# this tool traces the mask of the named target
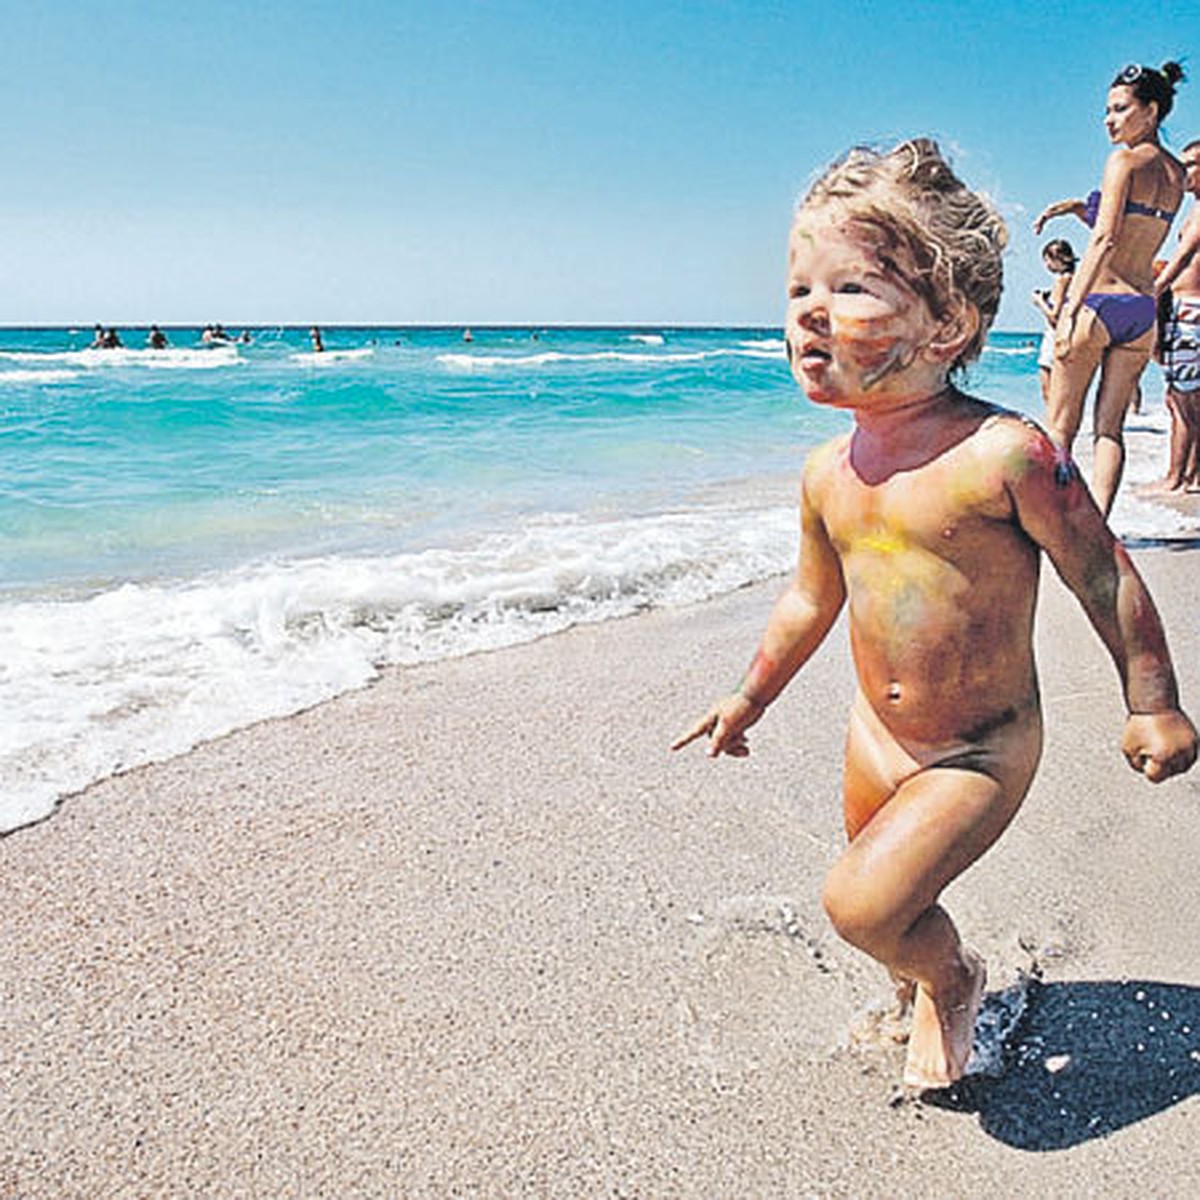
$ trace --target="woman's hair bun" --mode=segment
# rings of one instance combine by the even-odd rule
[[[1157,105],[1157,122],[1163,122],[1172,110],[1176,85],[1185,78],[1184,70],[1178,62],[1170,60],[1157,69],[1135,63],[1131,63],[1118,72],[1109,86],[1130,88],[1138,100],[1144,104],[1153,103]]]

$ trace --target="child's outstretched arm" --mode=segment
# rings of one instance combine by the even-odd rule
[[[1161,621],[1150,595],[1127,552],[1110,531],[1077,471],[1066,478],[1057,472],[1054,446],[1041,431],[1028,426],[1017,435],[1022,441],[1011,457],[1010,488],[1022,527],[1046,551],[1063,581],[1075,594],[1112,657],[1121,678],[1128,715],[1122,749],[1131,766],[1155,783],[1190,769],[1197,756],[1197,734],[1190,720],[1180,709],[1176,681]]]
[[[745,734],[822,642],[844,603],[846,592],[839,559],[809,493],[811,470],[807,468],[801,494],[801,542],[798,566],[785,592],[774,605],[758,649],[744,678],[733,692],[713,706],[700,720],[671,744],[672,751],[678,749],[703,736],[710,736],[708,754],[714,758],[723,753],[740,758],[750,753]]]

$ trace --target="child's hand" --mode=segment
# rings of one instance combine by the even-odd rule
[[[1188,770],[1197,758],[1197,733],[1189,718],[1179,710],[1173,710],[1144,714],[1131,714],[1127,720],[1122,746],[1123,752],[1132,767],[1143,774],[1152,782],[1159,782]]]
[[[705,735],[711,738],[707,751],[708,755],[715,758],[723,753],[735,757],[746,757],[750,752],[744,732],[759,719],[765,710],[763,706],[736,691],[721,701],[690,729],[672,743],[670,749],[674,751]]]

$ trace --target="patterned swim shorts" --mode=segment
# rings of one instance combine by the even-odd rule
[[[1200,389],[1200,301],[1189,297],[1175,299],[1171,316],[1165,325],[1162,348],[1162,365],[1167,386],[1176,392],[1192,392]]]

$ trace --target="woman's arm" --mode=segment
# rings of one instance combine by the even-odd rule
[[[1062,310],[1069,287],[1073,279],[1073,272],[1064,272],[1056,276],[1052,286],[1049,306],[1050,310],[1049,317],[1052,324],[1057,322]]]
[[[1044,226],[1049,220],[1065,215],[1072,215],[1084,222],[1086,206],[1084,201],[1079,199],[1065,199],[1048,205],[1033,223],[1033,230],[1035,234],[1040,234]]]
[[[1065,355],[1072,339],[1076,318],[1085,298],[1090,292],[1118,243],[1123,225],[1125,204],[1128,197],[1133,169],[1133,158],[1129,151],[1119,148],[1109,156],[1102,182],[1100,204],[1089,242],[1066,294],[1057,326],[1056,351],[1060,356]]]
[[[1052,327],[1057,323],[1072,276],[1070,272],[1055,274],[1051,288],[1044,293],[1036,290],[1033,295],[1033,302]]]

